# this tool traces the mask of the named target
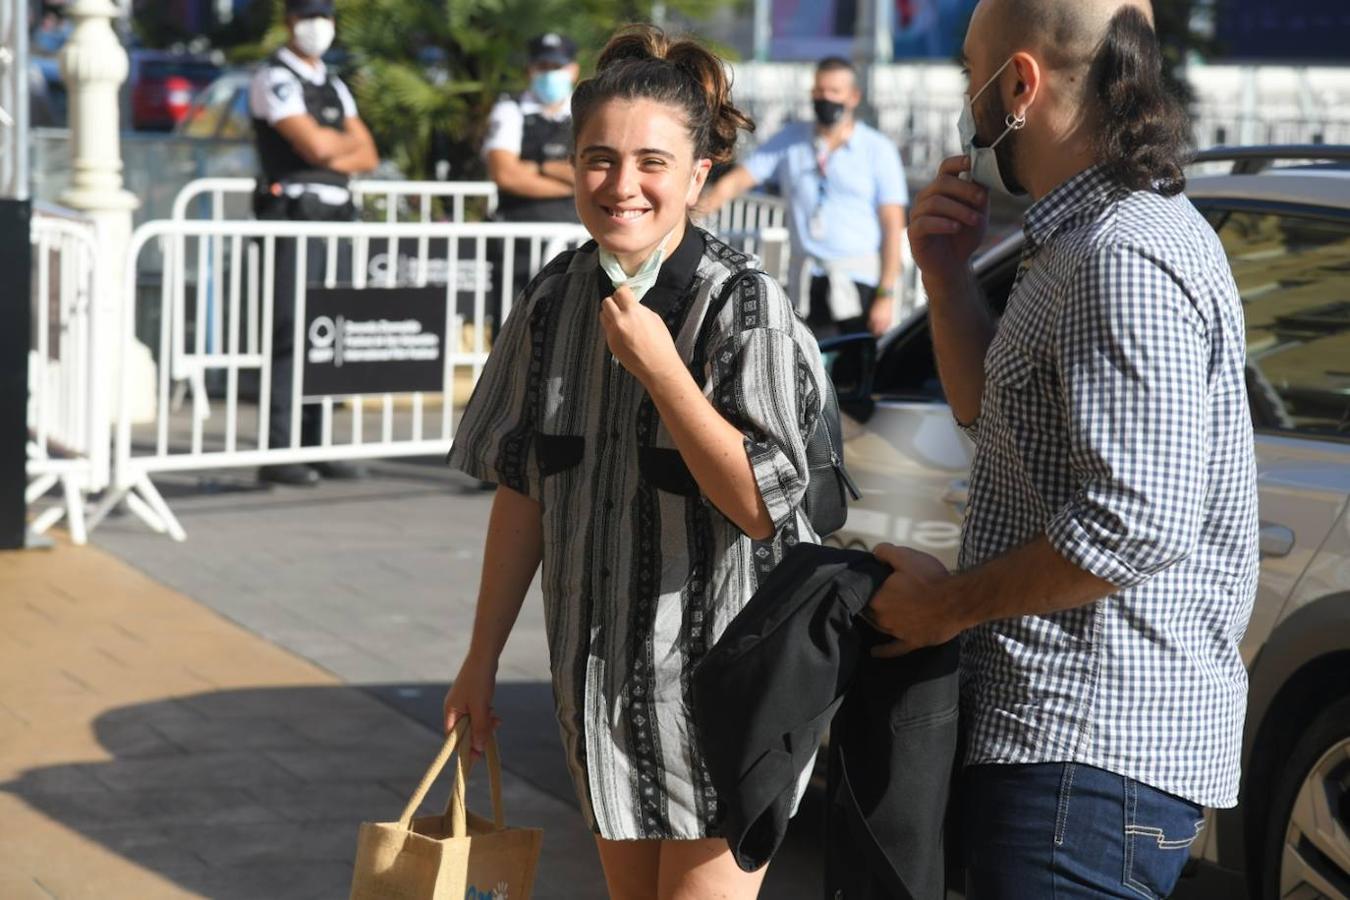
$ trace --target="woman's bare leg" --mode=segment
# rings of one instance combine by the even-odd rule
[[[662,840],[627,840],[613,841],[598,837],[596,840],[609,894],[610,900],[654,900],[658,892],[658,879]]]
[[[743,872],[735,862],[726,841],[721,838],[696,840],[672,840],[660,842],[659,890],[654,896],[662,900],[754,900],[758,894],[768,866],[763,867],[752,873]]]

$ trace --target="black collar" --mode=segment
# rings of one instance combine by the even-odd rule
[[[668,318],[682,302],[696,274],[705,248],[703,232],[691,223],[686,221],[684,234],[679,245],[663,263],[655,283],[643,298],[643,303],[664,318]]]
[[[643,297],[642,304],[660,315],[669,322],[672,314],[680,307],[697,272],[705,247],[704,231],[687,222],[680,245],[663,261],[656,281]],[[597,274],[598,300],[613,294],[614,286],[601,268]]]

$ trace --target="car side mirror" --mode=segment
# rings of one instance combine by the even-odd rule
[[[852,334],[825,339],[820,342],[820,349],[825,372],[833,384],[840,409],[854,419],[865,423],[874,411],[873,385],[877,356],[877,341],[871,334]]]

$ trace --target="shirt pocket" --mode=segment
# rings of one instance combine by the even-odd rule
[[[547,478],[578,466],[583,461],[586,439],[582,436],[536,433],[535,437],[538,463],[541,477]]]
[[[700,489],[678,449],[655,447],[638,447],[640,473],[644,481],[665,492],[686,497],[699,497]]]
[[[1006,392],[1016,392],[1026,387],[1032,380],[1038,367],[1038,362],[1033,356],[1012,343],[1004,341],[994,344],[986,360],[985,371],[986,383],[994,385],[996,389]]]

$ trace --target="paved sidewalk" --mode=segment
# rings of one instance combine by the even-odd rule
[[[149,578],[100,549],[59,545],[53,550],[0,554],[0,898],[31,898],[329,898],[346,896],[357,827],[362,818],[394,819],[439,745],[439,735],[372,696]],[[546,827],[540,899],[598,895],[593,845],[570,808],[517,778],[507,778],[505,798],[509,819]],[[427,803],[444,804],[445,785]]]
[[[182,545],[151,532],[130,516],[104,522],[92,539],[136,567],[265,638],[318,665],[348,684],[361,686],[430,729],[436,727],[444,692],[467,647],[482,561],[482,547],[492,496],[436,459],[375,463],[371,478],[353,482],[326,482],[316,488],[257,489],[250,470],[171,475],[155,479],[188,533]],[[566,808],[566,816],[544,822],[546,855],[553,840],[580,849],[571,857],[547,856],[540,876],[559,897],[603,897],[603,884],[565,766],[554,713],[541,597],[532,589],[501,660],[495,705],[502,718],[503,764],[513,781]],[[762,896],[776,900],[813,900],[821,894],[819,804],[809,795],[769,873]],[[531,822],[510,807],[509,818]]]

